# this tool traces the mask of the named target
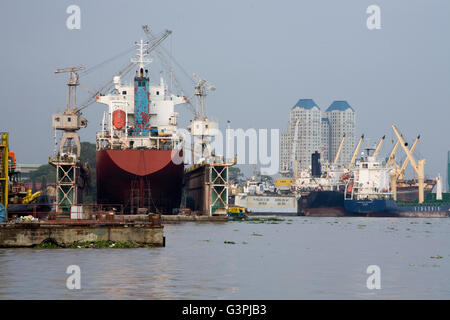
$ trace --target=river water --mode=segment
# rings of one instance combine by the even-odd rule
[[[113,249],[0,249],[0,299],[417,299],[450,299],[450,219],[362,218],[322,218],[292,217],[280,222],[264,223],[237,222],[219,223],[193,223],[167,224],[165,228],[166,244],[165,248]],[[79,265],[81,272],[81,290],[69,290],[66,286],[66,268],[70,265]],[[366,282],[370,275],[366,272],[369,265],[377,265],[380,269],[380,289],[368,289]]]

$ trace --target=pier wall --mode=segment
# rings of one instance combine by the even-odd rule
[[[39,223],[26,223],[6,224],[0,224],[0,247],[30,247],[40,244],[45,240],[50,239],[56,242],[63,247],[67,247],[75,242],[100,241],[133,242],[138,244],[147,245],[164,246],[163,227],[148,226],[144,224],[134,225],[84,225],[62,224],[57,225],[53,224]]]

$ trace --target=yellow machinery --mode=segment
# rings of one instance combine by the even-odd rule
[[[403,180],[404,178],[405,170],[409,162],[409,158],[407,156],[397,174],[397,179],[399,180]],[[420,134],[416,139],[412,146],[410,150],[411,154],[413,153],[420,138]]]
[[[295,183],[295,179],[276,179],[274,182],[274,184],[276,187],[291,186]]]
[[[8,200],[9,168],[9,134],[5,132],[1,132],[0,135],[0,203],[6,208],[8,204]]]
[[[359,141],[356,148],[355,149],[350,162],[349,165],[349,169],[354,165],[357,155],[361,146],[362,142],[364,138],[364,133],[359,140]]]
[[[333,164],[337,164],[337,162],[339,158],[343,145],[345,138],[345,133],[342,138],[338,149],[336,155],[334,159]]]
[[[400,142],[400,144],[405,152],[413,168],[417,174],[418,178],[419,196],[419,204],[423,203],[424,201],[424,189],[425,185],[424,178],[424,171],[425,159],[421,159],[416,162],[411,152],[408,148],[406,143],[400,134],[394,124],[392,127],[397,137]],[[396,185],[396,180],[395,183]]]
[[[230,205],[228,209],[228,214],[231,216],[242,216],[248,213],[247,209],[243,207],[234,205]]]
[[[399,146],[399,141],[398,139],[393,149],[390,154],[390,155],[386,164],[386,167],[388,167],[394,164],[395,162],[395,154]]]
[[[25,204],[31,203],[37,198],[42,195],[42,192],[40,191],[36,192],[33,194],[31,193],[33,192],[29,189],[26,196],[23,198],[22,203]]]
[[[385,139],[385,136],[383,136],[377,146],[375,151],[373,155],[375,157],[377,157],[380,151]]]

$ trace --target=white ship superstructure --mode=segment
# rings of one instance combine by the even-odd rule
[[[158,84],[149,85],[148,70],[144,69],[145,64],[149,63],[151,60],[146,59],[145,44],[142,40],[138,45],[137,59],[131,61],[139,65],[139,71],[137,71],[134,83],[124,83],[120,76],[113,77],[114,89],[111,94],[97,96],[97,102],[108,105],[108,110],[104,114],[101,131],[97,133],[97,149],[134,149],[139,148],[154,149],[173,148],[182,141],[182,137],[177,134],[177,121],[178,113],[173,110],[175,106],[186,102],[186,98],[168,93],[168,88],[161,74]],[[148,113],[144,114],[144,119],[137,119],[136,114],[138,99],[137,94],[143,95]],[[135,128],[138,121],[147,123],[148,129],[139,131]],[[142,86],[143,91],[139,92]]]

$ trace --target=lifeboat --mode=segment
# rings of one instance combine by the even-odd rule
[[[114,126],[117,130],[121,130],[125,125],[126,121],[126,115],[124,111],[119,109],[120,110],[115,110],[112,114],[112,121]]]

